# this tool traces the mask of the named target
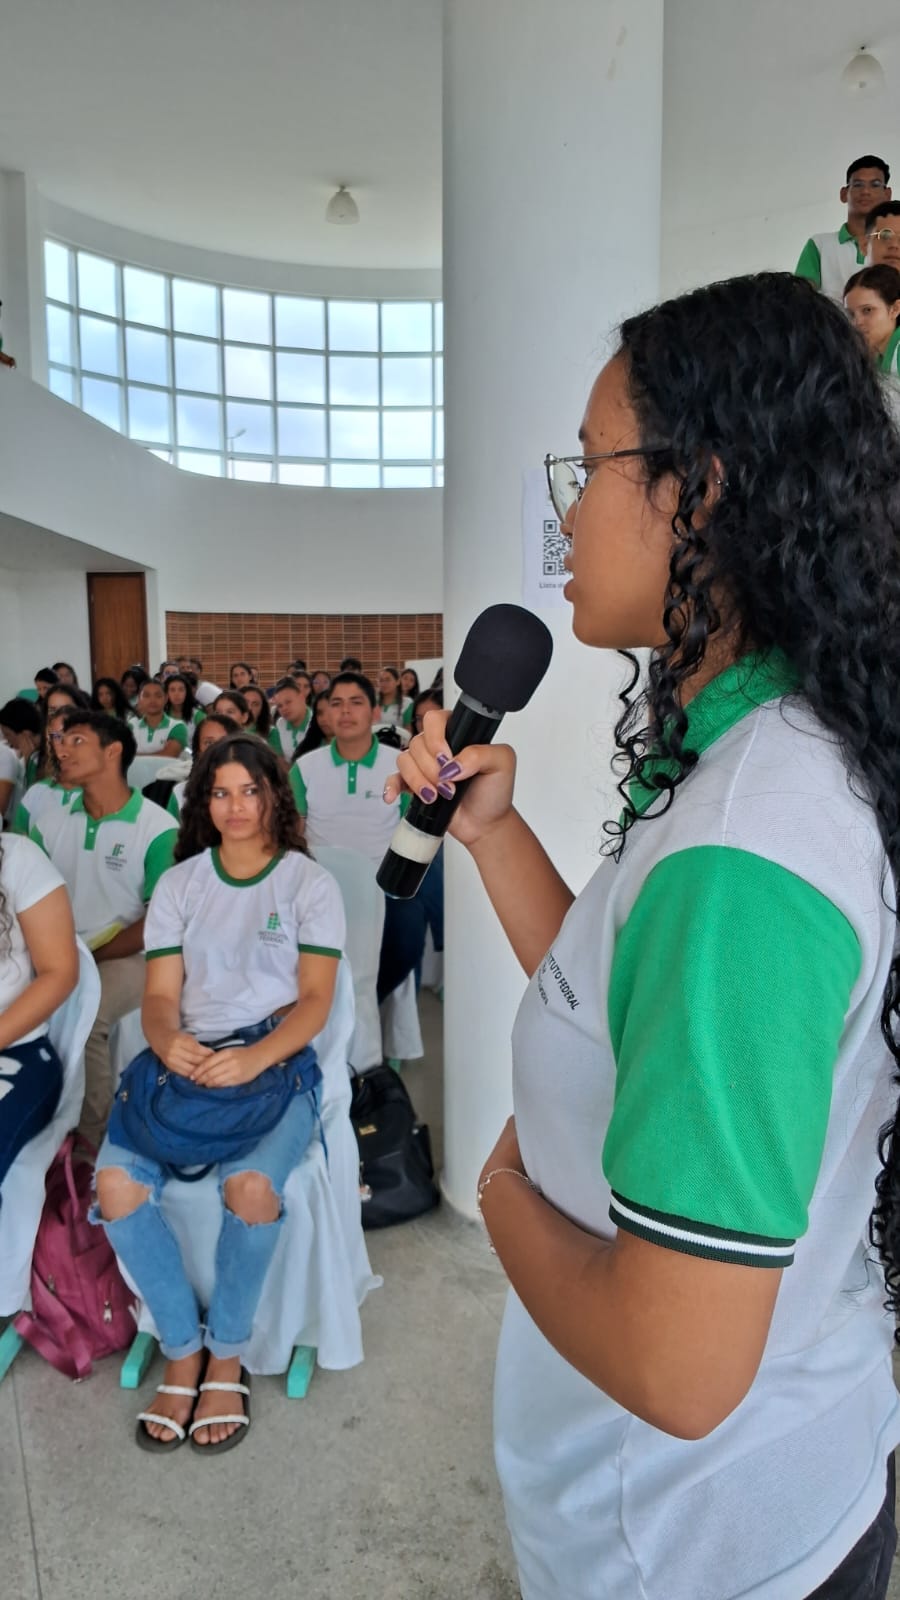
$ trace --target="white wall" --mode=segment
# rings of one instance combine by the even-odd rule
[[[71,663],[82,685],[91,682],[88,618],[85,572],[77,570],[12,572],[3,569],[0,573],[0,634],[3,644],[0,660],[0,697],[5,699],[32,683],[34,672],[61,659]]]

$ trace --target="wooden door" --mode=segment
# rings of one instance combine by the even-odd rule
[[[87,573],[92,680],[107,675],[119,679],[127,666],[141,663],[149,672],[145,582],[144,572]]]

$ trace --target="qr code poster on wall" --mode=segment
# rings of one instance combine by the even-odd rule
[[[559,522],[549,498],[546,476],[543,467],[527,471],[523,476],[523,604],[530,609],[568,607],[562,591],[570,576],[562,563],[570,545],[560,532]]]

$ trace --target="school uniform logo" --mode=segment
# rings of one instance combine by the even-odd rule
[[[551,951],[544,959],[537,975],[537,989],[545,1006],[550,1003],[546,985],[549,982],[555,983],[563,1000],[573,1012],[578,1008],[580,1002],[565,976],[564,972]]]
[[[288,941],[288,936],[282,926],[279,914],[275,911],[268,915],[265,928],[258,930],[257,937],[261,943],[271,946],[284,946]]]
[[[117,843],[113,847],[110,853],[106,855],[105,860],[106,866],[112,871],[118,872],[127,866],[127,861],[126,848],[124,843]]]

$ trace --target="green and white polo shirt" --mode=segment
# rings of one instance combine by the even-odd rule
[[[145,929],[146,959],[180,953],[185,968],[180,1012],[185,1030],[206,1041],[224,1037],[235,1028],[255,1024],[298,999],[298,954],[309,953],[340,959],[346,936],[343,902],[335,879],[301,851],[280,852],[265,870],[250,879],[234,879],[223,867],[217,847],[179,864],[161,878],[149,907]]]
[[[36,782],[24,793],[17,807],[12,827],[14,832],[28,837],[34,824],[40,825],[40,820],[46,810],[58,807],[67,809],[75,798],[81,794],[80,788],[64,787],[54,779],[43,779]]]
[[[130,726],[135,738],[137,747],[136,755],[149,755],[161,753],[169,740],[175,740],[183,750],[188,744],[188,730],[185,723],[164,714],[157,728],[152,728],[144,718],[131,717]]]
[[[289,762],[291,762],[310,725],[312,713],[309,707],[304,718],[297,724],[290,723],[283,717],[278,717],[270,730],[267,741],[272,748]]]
[[[896,380],[900,380],[900,328],[897,328],[891,338],[889,342],[879,359],[879,367],[881,371],[888,374]]]
[[[299,813],[306,818],[306,837],[313,850],[317,844],[341,846],[355,850],[378,862],[382,859],[397,823],[408,807],[409,795],[389,806],[384,803],[383,790],[388,777],[396,771],[396,751],[382,745],[373,737],[369,751],[360,761],[348,761],[340,754],[336,740],[302,757],[291,766],[289,777]]]
[[[656,1600],[718,1600],[725,1594],[781,1600],[816,1590],[861,1535],[883,1503],[886,1459],[900,1437],[900,1405],[891,1374],[892,1327],[883,1310],[884,1282],[866,1242],[878,1160],[878,1132],[897,1099],[879,1017],[895,941],[893,889],[873,811],[853,793],[839,748],[799,696],[784,658],[748,658],[707,685],[689,705],[687,745],[701,755],[665,813],[636,822],[619,861],[607,858],[574,903],[523,999],[513,1034],[515,1122],[526,1169],[554,1206],[588,1231],[605,1238],[627,1231],[661,1248],[756,1270],[784,1269],[762,1365],[744,1402],[709,1438],[676,1440],[631,1416],[579,1374],[548,1344],[514,1294],[503,1322],[495,1394],[497,1460],[526,1600],[588,1600],[605,1593]]]
[[[808,279],[838,303],[842,303],[844,287],[849,278],[866,264],[866,256],[861,241],[851,234],[845,222],[838,232],[815,235],[808,240],[802,251],[794,274]]]
[[[92,950],[99,948],[123,929],[139,921],[160,877],[172,863],[177,827],[167,812],[133,790],[126,804],[117,812],[95,820],[86,813],[80,792],[68,805],[43,812],[40,827],[33,823],[29,836],[43,848],[65,880],[71,896],[77,932]]]

